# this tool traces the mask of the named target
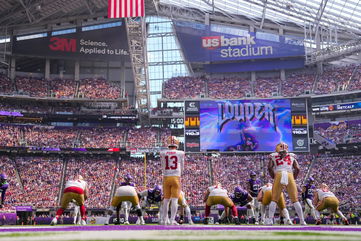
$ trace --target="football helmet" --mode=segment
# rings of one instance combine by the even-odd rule
[[[124,178],[125,181],[129,183],[130,182],[131,182],[133,178],[132,177],[130,174],[126,174]]]
[[[257,174],[255,173],[257,172],[251,171],[250,173],[250,177],[253,178],[255,178]]]
[[[309,177],[308,180],[307,180],[309,184],[315,183],[313,182],[315,181],[313,177]]]
[[[240,187],[238,185],[236,188],[235,186],[234,193],[235,197],[239,198],[244,194],[245,194],[246,191]]]
[[[179,140],[174,136],[170,136],[169,138],[168,136],[167,143],[168,147],[174,147],[178,148],[179,146]]]
[[[161,186],[157,185],[155,185],[155,187],[153,189],[154,194],[155,194],[159,196],[162,194],[162,190]]]
[[[276,152],[280,153],[283,152],[287,153],[288,151],[288,145],[286,143],[282,142],[276,145]]]
[[[0,179],[3,180],[7,180],[7,175],[5,173],[1,173],[3,174],[0,174]]]

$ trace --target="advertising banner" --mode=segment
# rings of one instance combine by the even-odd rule
[[[89,31],[83,31],[79,30],[74,33],[52,36],[50,31],[46,37],[24,40],[17,40],[14,36],[12,52],[16,55],[22,55],[61,58],[84,59],[96,59],[118,61],[125,60],[125,61],[129,60],[129,55],[127,35],[124,25],[119,27],[115,27]]]
[[[206,25],[192,22],[182,21],[173,21],[178,38],[187,60],[190,62],[208,62],[259,59],[276,58],[287,57],[304,56],[305,52],[304,50],[303,39],[293,36],[284,36],[262,32],[251,32],[244,30],[231,27],[216,25]]]

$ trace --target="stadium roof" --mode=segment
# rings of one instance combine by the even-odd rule
[[[226,14],[243,15],[255,21],[259,22],[261,28],[265,19],[273,21],[279,24],[294,23],[300,26],[311,23],[315,26],[322,26],[330,28],[336,28],[347,30],[352,33],[361,34],[361,0],[159,0],[163,3],[198,9],[209,12],[223,12]]]

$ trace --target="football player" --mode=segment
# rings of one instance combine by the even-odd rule
[[[253,204],[250,209],[247,209],[248,218],[249,217],[250,217],[254,218],[255,222],[255,224],[260,224],[258,223],[259,215],[259,203],[257,199],[258,192],[260,188],[261,184],[261,183],[260,179],[258,179],[256,174],[253,170],[250,174],[250,178],[247,183],[248,185],[248,191],[252,197],[253,199]]]
[[[160,221],[162,218],[162,208],[163,210],[162,203],[162,191],[161,186],[157,185],[154,185],[156,186],[152,189],[145,190],[139,193],[140,199],[141,197],[141,204],[143,217],[145,214],[145,209],[151,207],[151,205],[155,205],[159,208],[159,212],[158,216]]]
[[[230,198],[236,206],[240,206],[241,207],[245,206],[247,207],[247,211],[252,208],[253,210],[253,200],[254,200],[250,194],[245,190],[240,187],[235,187],[234,192],[234,193],[229,195]],[[227,223],[226,218],[226,209],[222,212],[221,217],[221,222],[226,223]]]
[[[132,204],[131,202],[127,201],[123,201],[121,205],[121,210],[124,214],[125,218],[125,220],[124,224],[128,225],[129,223],[128,218],[129,220],[129,215]],[[133,181],[133,177],[129,174],[127,174],[124,176],[124,180],[125,181],[121,182],[120,186],[130,186],[135,187],[135,185]],[[140,222],[140,219],[137,220]]]
[[[70,206],[71,210],[73,207],[74,211],[74,217],[73,224],[78,224],[80,225],[81,223],[80,208],[77,204],[75,200],[74,199],[70,202]]]
[[[67,181],[64,188],[63,195],[61,201],[61,206],[57,211],[56,215],[52,221],[51,220],[51,225],[56,225],[57,223],[58,218],[62,215],[64,211],[68,206],[69,203],[73,200],[75,200],[77,205],[80,207],[81,221],[81,225],[86,225],[86,209],[84,204],[86,199],[87,199],[88,190],[88,186],[87,182],[85,182],[82,176],[78,174],[78,178],[75,180],[71,180]]]
[[[184,168],[184,163],[185,153],[177,149],[179,145],[179,142],[175,136],[170,136],[168,139],[168,150],[161,151],[160,154],[161,163],[163,175],[163,190],[164,194],[163,207],[163,212],[164,214],[162,218],[161,224],[166,224],[168,217],[169,203],[171,203],[171,212],[170,225],[179,225],[175,220],[178,208],[178,199],[180,195],[181,189],[181,185],[180,178]]]
[[[265,224],[265,219],[266,213],[265,211],[267,206],[271,203],[272,197],[272,183],[268,183],[260,188],[257,198],[258,200],[261,204],[261,209],[260,207],[261,213],[261,224]],[[293,225],[291,220],[290,219],[289,213],[286,207],[286,204],[283,192],[282,192],[279,200],[277,203],[281,213],[286,220],[286,224],[291,225]]]
[[[339,201],[336,197],[333,192],[330,191],[328,185],[324,183],[322,183],[319,188],[315,191],[314,196],[314,202],[316,206],[316,212],[315,210],[316,216],[316,223],[317,225],[321,224],[320,213],[323,209],[328,209],[334,213],[335,213],[341,217],[345,225],[348,225],[349,223],[347,219],[339,209]]]
[[[314,207],[312,202],[313,200],[313,196],[315,191],[314,178],[310,177],[309,177],[307,181],[306,185],[303,186],[302,191],[302,198],[304,202],[305,208],[304,214],[305,216],[310,213],[315,218],[313,219],[317,220],[315,213],[315,207]]]
[[[9,184],[7,180],[7,177],[5,173],[2,173],[0,176],[0,185],[1,199],[0,208],[2,208],[5,203],[6,192],[9,186]]]
[[[204,198],[204,202],[206,203],[205,210],[205,224],[208,224],[208,219],[210,214],[210,210],[211,206],[219,204],[224,206],[225,210],[225,216],[228,217],[228,208],[231,208],[232,212],[233,221],[237,224],[239,224],[238,213],[237,208],[233,202],[229,197],[227,191],[227,190],[222,188],[221,183],[218,182],[215,186],[208,187],[207,191]]]
[[[193,223],[191,215],[191,211],[189,206],[187,202],[185,196],[185,194],[182,190],[181,192],[178,200],[178,204],[180,207],[180,223],[184,223],[184,213],[187,216],[188,220],[188,224],[193,225]]]
[[[303,214],[302,207],[298,199],[298,192],[295,180],[299,173],[300,169],[298,163],[296,159],[296,155],[288,152],[288,145],[285,143],[279,143],[276,147],[276,151],[270,155],[270,159],[268,165],[268,169],[270,176],[274,179],[274,183],[272,189],[272,200],[269,206],[269,217],[265,223],[272,226],[273,222],[274,214],[276,210],[277,202],[279,201],[283,188],[286,187],[289,196],[292,202],[296,212],[300,220],[300,225],[306,225]]]
[[[117,224],[119,224],[120,216],[120,209],[122,205],[123,202],[128,202],[130,203],[129,210],[133,205],[138,215],[138,219],[140,219],[140,223],[141,225],[145,224],[144,220],[140,206],[138,194],[135,187],[130,185],[123,185],[119,187],[118,187],[113,198],[112,197],[111,207],[110,207],[106,222],[105,224],[107,225],[109,221],[110,216],[116,212]],[[125,219],[124,224],[129,224],[128,216],[126,216]]]

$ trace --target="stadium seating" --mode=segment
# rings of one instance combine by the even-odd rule
[[[361,120],[351,120],[347,121],[337,121],[325,123],[316,123],[314,126],[315,131],[318,131],[320,135],[332,141],[336,144],[354,143],[358,143],[361,142]]]
[[[14,86],[11,80],[2,74],[0,72],[0,93],[9,94],[13,92],[14,92]]]
[[[32,156],[28,157],[15,157],[11,159],[1,155],[0,160],[2,171],[7,174],[10,185],[8,192],[6,208],[10,209],[17,205],[33,205],[37,207],[57,207],[58,201],[62,169],[66,162],[65,181],[73,178],[80,174],[89,184],[90,192],[86,207],[93,208],[108,208],[113,181],[116,187],[123,181],[126,174],[131,174],[139,191],[162,184],[162,178],[159,158],[148,158],[146,164],[146,180],[144,177],[145,173],[144,166],[144,158],[121,158],[118,167],[115,159],[107,157],[72,157],[68,158]],[[235,186],[241,186],[246,189],[250,171],[255,171],[263,182],[272,181],[264,168],[268,160],[267,155],[222,156],[212,157],[207,157],[201,154],[186,155],[185,168],[182,179],[182,188],[186,194],[188,203],[192,206],[203,206],[203,197],[206,190],[210,185],[209,164],[212,163],[213,181],[220,181],[225,188],[231,193]],[[343,206],[354,209],[360,203],[355,195],[361,186],[360,173],[361,161],[359,156],[350,156],[346,157],[330,156],[298,155],[298,160],[301,168],[301,172],[296,183],[301,186],[305,178],[311,163],[315,157],[316,160],[309,174],[315,178],[317,184],[324,182],[328,183],[340,199]]]
[[[341,203],[341,207],[354,210],[359,207],[361,203],[360,200],[359,191],[361,187],[361,156],[330,156],[324,155],[317,158],[315,164],[311,171],[311,175],[315,180],[317,185],[323,183],[323,182],[329,185],[331,189],[339,199]]]
[[[84,179],[88,182],[89,187],[89,191],[88,198],[86,205],[89,208],[108,208],[110,204],[110,194],[116,171],[116,162],[108,157],[82,157],[78,158],[74,158],[70,159],[67,163],[66,175],[66,181],[76,177],[78,174],[82,175]]]
[[[20,192],[18,202],[22,205],[31,205],[35,207],[56,207],[58,204],[59,189],[59,185],[61,180],[62,169],[63,165],[63,161],[57,157],[17,157],[15,161],[18,172],[23,185],[23,190]]]

